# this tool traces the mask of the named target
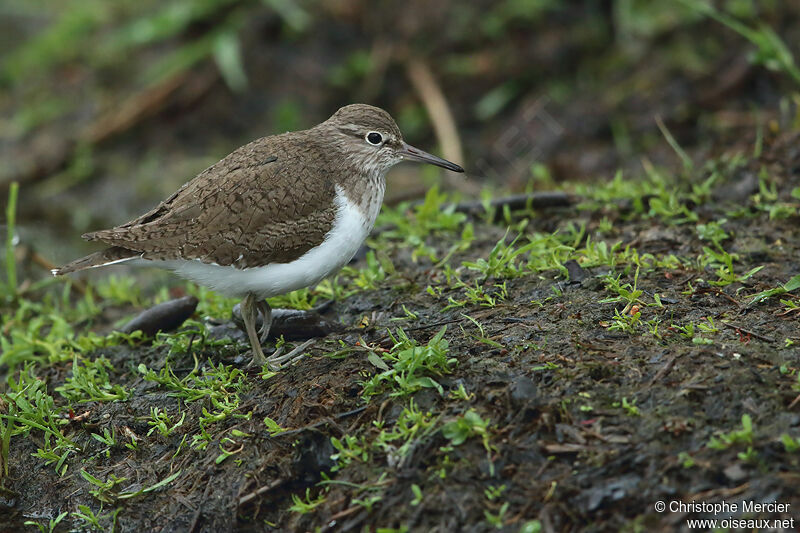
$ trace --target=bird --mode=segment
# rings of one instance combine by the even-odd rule
[[[159,267],[225,295],[241,299],[240,310],[252,352],[252,366],[275,368],[275,360],[265,356],[261,344],[266,342],[272,321],[272,310],[265,299],[314,285],[339,271],[355,254],[372,230],[384,199],[386,171],[404,160],[436,165],[454,172],[465,172],[461,166],[406,144],[397,123],[385,109],[365,104],[350,104],[339,109],[326,120],[309,129],[263,137],[238,148],[197,175],[147,213],[116,227],[83,234],[83,239],[104,243],[106,248],[52,270],[54,276],[118,264]],[[256,331],[257,313],[261,314],[262,326]]]

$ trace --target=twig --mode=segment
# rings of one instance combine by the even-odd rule
[[[682,161],[685,170],[689,170],[693,168],[693,161],[683,149],[671,133],[659,115],[655,115],[655,121],[657,126],[668,143]]]
[[[789,405],[786,410],[790,410],[794,408],[800,401],[800,395],[798,395]]]
[[[507,206],[511,210],[519,210],[529,208],[539,209],[544,208],[569,207],[579,202],[579,198],[566,192],[558,191],[545,191],[536,193],[511,195],[511,196],[492,199],[489,203],[489,207],[501,209]],[[465,213],[471,215],[480,215],[486,211],[485,204],[480,201],[469,201],[455,204],[455,211]]]
[[[428,65],[418,58],[409,58],[406,63],[406,69],[407,75],[412,85],[417,92],[425,107],[431,120],[437,138],[440,144],[445,157],[459,162],[463,161],[463,152],[460,139],[456,127],[455,122],[444,95]]]
[[[208,498],[210,491],[212,483],[213,477],[209,476],[209,477],[203,496],[198,505],[194,514],[190,526],[187,531],[191,533],[194,531],[197,526],[202,513],[203,504]]]
[[[113,112],[107,112],[85,129],[81,135],[81,140],[92,144],[96,144],[108,138],[114,134],[128,129],[143,118],[162,108],[168,97],[187,81],[189,72],[185,71],[176,74],[156,85],[151,86],[136,94],[114,107]]]
[[[270,484],[263,486],[256,490],[244,496],[239,498],[238,505],[241,506],[251,501],[257,497],[278,487],[287,482],[285,479],[278,479]]]
[[[462,144],[457,129],[456,124],[444,94],[437,82],[429,66],[417,57],[409,57],[406,61],[406,72],[410,82],[422,101],[431,120],[435,134],[443,152],[444,157],[457,163],[464,163]],[[449,186],[468,194],[475,195],[479,194],[480,188],[477,184],[462,177],[449,174],[444,175]]]
[[[217,69],[209,67],[200,72],[192,71],[180,72],[129,97],[125,100],[111,107],[94,121],[77,134],[67,138],[59,139],[55,144],[51,141],[41,143],[41,148],[33,150],[28,162],[24,163],[9,176],[0,176],[0,183],[18,181],[22,183],[34,182],[44,178],[62,168],[67,163],[78,146],[82,144],[98,144],[118,134],[128,130],[145,119],[156,114],[164,109],[179,90],[183,90],[183,96],[174,100],[180,100],[181,105],[187,105],[204,95],[219,75]]]
[[[730,488],[713,489],[689,495],[683,501],[692,501],[696,500],[701,501],[712,501],[717,498],[721,499],[725,499],[743,492],[750,486],[748,481],[744,484]]]
[[[735,299],[720,289],[716,287],[706,287],[694,290],[691,296],[698,294],[711,294],[725,298],[738,307],[741,307],[741,304]]]
[[[744,333],[758,339],[771,343],[776,343],[775,339],[762,335],[754,331],[746,329],[740,326],[730,323],[726,322],[722,322],[722,324],[736,331]]]
[[[58,266],[34,250],[31,246],[25,245],[19,245],[18,247],[23,257],[23,261],[27,261],[29,260],[36,265],[41,267],[47,271],[48,275],[53,269],[58,267]],[[70,289],[80,296],[84,296],[86,294],[87,290],[85,283],[78,279],[72,278],[70,281]]]
[[[333,522],[354,513],[363,508],[363,506],[356,505],[343,510],[331,516],[328,522]]]
[[[651,380],[647,386],[652,386],[656,382],[660,380],[670,372],[674,365],[677,357],[673,357],[665,363],[658,371],[656,374]]]
[[[276,433],[272,438],[278,438],[297,434],[302,432],[329,424],[332,424],[337,426],[334,421],[360,413],[366,410],[366,406],[334,415],[334,417],[326,417],[322,420],[302,427]]]

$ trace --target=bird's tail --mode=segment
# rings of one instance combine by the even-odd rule
[[[59,268],[50,270],[54,276],[62,275],[90,268],[100,267],[123,262],[141,257],[141,252],[138,252],[124,248],[115,246],[89,255],[71,262]]]

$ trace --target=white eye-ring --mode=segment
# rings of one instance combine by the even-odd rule
[[[383,137],[380,133],[373,131],[366,133],[365,138],[367,142],[373,145],[377,146],[381,145],[383,141]]]

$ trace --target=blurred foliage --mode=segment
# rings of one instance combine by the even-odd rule
[[[434,125],[419,88],[408,79],[408,60],[421,60],[430,70],[455,117],[468,170],[489,187],[499,184],[519,191],[540,178],[532,169],[546,170],[550,185],[565,179],[593,180],[630,164],[641,168],[641,156],[665,145],[652,117],[659,115],[673,136],[672,146],[703,138],[710,121],[696,118],[704,95],[725,82],[733,56],[758,69],[757,84],[749,73],[738,88],[739,110],[774,101],[797,89],[800,73],[794,58],[800,7],[775,0],[631,0],[560,2],[556,0],[388,1],[376,5],[360,0],[329,2],[314,0],[4,0],[0,8],[0,157],[10,163],[0,168],[0,199],[5,199],[9,182],[20,181],[23,224],[36,215],[57,221],[48,225],[74,234],[136,215],[234,147],[262,135],[307,127],[345,103],[363,101],[389,108],[409,142],[435,150]],[[442,182],[438,169],[418,168],[414,180],[423,187]],[[139,127],[143,128],[116,144],[109,142]],[[48,210],[25,207],[46,203]],[[800,100],[784,98],[790,108]]]
[[[10,0],[3,8],[7,15],[43,29],[8,48],[0,64],[0,87],[12,89],[17,104],[12,122],[17,134],[23,134],[40,125],[71,112],[84,98],[66,98],[54,89],[61,85],[81,85],[89,81],[107,89],[148,87],[189,69],[205,59],[213,59],[230,90],[241,92],[247,88],[248,81],[242,55],[241,31],[257,3],[246,0],[121,0],[113,2],[102,0],[37,1],[42,9],[34,11],[30,3],[20,0]],[[293,31],[300,32],[308,26],[309,16],[298,4],[284,0],[263,0],[263,8],[273,10]]]
[[[800,70],[795,63],[793,55],[781,38],[771,27],[760,21],[753,27],[738,19],[733,15],[719,10],[702,0],[681,0],[681,2],[695,10],[723,24],[739,34],[756,46],[756,51],[750,55],[750,59],[754,64],[762,65],[771,70],[781,72],[792,78],[796,83],[800,84]],[[753,5],[740,1],[733,3],[739,15],[751,18],[755,13]]]
[[[707,16],[723,23],[756,45],[752,61],[785,72],[800,81],[790,50],[763,18],[776,19],[784,7],[778,0],[726,0],[712,4],[702,0],[659,1],[617,0],[604,7],[590,1],[569,5],[553,0],[508,0],[453,4],[446,1],[436,8],[423,2],[411,2],[419,13],[399,2],[388,2],[378,8],[356,1],[342,3],[284,0],[92,0],[7,0],[1,9],[12,35],[0,61],[0,87],[10,90],[12,116],[0,133],[22,135],[53,120],[106,104],[113,105],[115,92],[152,86],[209,60],[215,63],[224,82],[234,92],[245,93],[251,86],[253,68],[252,49],[269,53],[269,43],[293,43],[302,38],[310,52],[318,52],[308,44],[315,41],[325,43],[327,57],[319,56],[327,71],[323,79],[333,88],[352,91],[387,68],[376,47],[388,44],[403,53],[432,57],[441,71],[454,78],[475,80],[474,88],[464,87],[458,92],[469,92],[475,120],[484,121],[494,118],[524,97],[533,86],[552,84],[554,94],[576,84],[560,82],[560,73],[546,71],[565,67],[587,79],[574,64],[582,50],[604,50],[590,71],[620,64],[615,53],[640,55],[665,34],[683,29],[690,31]],[[703,63],[702,47],[694,52],[675,43],[676,60],[686,65]],[[559,31],[560,42],[554,44],[543,37],[550,31]],[[412,129],[418,115],[410,111],[403,113]],[[560,57],[567,61],[546,62]]]

